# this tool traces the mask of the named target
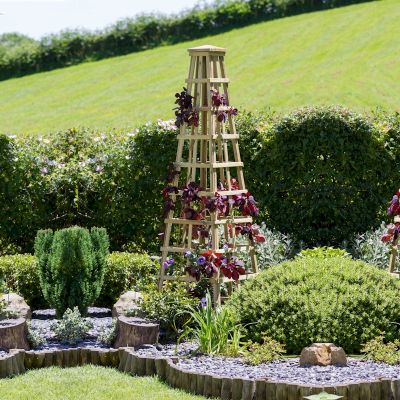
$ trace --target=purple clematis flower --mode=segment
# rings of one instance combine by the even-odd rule
[[[197,259],[197,264],[200,265],[204,265],[206,262],[206,258],[203,256],[199,256]]]

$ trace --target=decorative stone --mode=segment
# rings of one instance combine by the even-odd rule
[[[3,294],[5,295],[0,296],[0,302],[3,301],[7,304],[4,311],[13,313],[18,317],[27,319],[31,319],[32,314],[31,309],[25,301],[23,297],[15,293]]]
[[[120,296],[118,300],[114,305],[112,311],[112,318],[116,318],[120,316],[125,316],[128,310],[137,310],[140,317],[141,313],[141,310],[138,304],[140,299],[142,299],[141,292],[129,291]]]
[[[145,344],[153,344],[158,342],[159,332],[159,324],[142,319],[143,318],[119,316],[117,324],[117,336],[114,347],[133,347]]]
[[[17,318],[19,319],[4,320],[0,321],[0,348],[3,348],[7,350],[12,349],[22,349],[29,350],[29,345],[27,339],[27,326],[25,318]]]
[[[343,349],[334,345],[333,343],[315,343],[310,346],[303,349],[300,356],[300,366],[307,366],[316,365],[320,366],[335,365],[339,365],[343,366],[347,365],[347,360],[346,355]]]

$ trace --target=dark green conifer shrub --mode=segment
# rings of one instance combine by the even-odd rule
[[[68,308],[78,307],[81,313],[86,313],[87,309],[99,296],[103,282],[105,269],[105,258],[108,254],[109,241],[106,230],[102,228],[92,228],[90,232],[87,228],[71,227],[54,232],[50,230],[38,231],[35,243],[35,253],[38,258],[40,284],[46,301],[56,309],[58,315],[62,315]]]

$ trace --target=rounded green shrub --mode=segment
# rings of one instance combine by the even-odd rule
[[[299,354],[303,348],[314,342],[333,342],[350,354],[359,352],[362,345],[384,331],[387,340],[392,341],[400,337],[397,323],[400,323],[400,281],[394,278],[387,273],[363,262],[344,257],[321,258],[317,257],[299,257],[294,260],[276,266],[264,271],[252,280],[246,281],[242,288],[234,293],[226,304],[236,313],[238,321],[246,327],[248,338],[254,341],[261,341],[263,336],[267,336],[281,343],[285,343],[288,354]]]
[[[62,315],[68,308],[78,307],[81,313],[86,313],[88,306],[94,303],[100,293],[104,278],[105,266],[105,258],[108,253],[109,244],[107,232],[102,228],[92,228],[90,232],[86,228],[72,227],[53,232],[52,230],[39,231],[35,241],[35,254],[38,260],[40,284],[45,298],[51,306],[55,308],[58,315]]]
[[[17,255],[9,255],[0,257],[0,276],[2,276],[4,280],[4,284],[8,291],[17,293],[24,297],[25,300],[31,308],[35,309],[47,306],[39,284],[39,274],[37,262],[37,258],[30,254],[19,254]]]
[[[394,174],[393,161],[375,127],[368,119],[343,108],[335,107],[304,108],[278,120],[274,126],[272,135],[264,135],[262,147],[253,159],[259,188],[253,192],[262,205],[266,206],[270,224],[277,230],[314,245],[336,244],[348,239],[356,233],[364,231],[380,222],[379,213],[390,194],[387,182],[391,182]]]
[[[112,306],[118,299],[121,294],[129,290],[141,290],[150,284],[156,282],[158,275],[159,266],[146,254],[139,254],[123,252],[113,252],[106,257],[106,265],[104,281],[100,296],[95,304],[106,306]]]

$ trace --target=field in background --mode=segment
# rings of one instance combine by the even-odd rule
[[[43,134],[74,126],[85,126],[97,128],[132,128],[146,121],[173,118],[174,93],[182,87],[187,74],[189,58],[185,48],[205,44],[211,44],[228,48],[226,62],[228,75],[231,80],[230,91],[232,104],[241,109],[253,110],[268,107],[281,111],[308,104],[341,104],[360,111],[368,111],[378,106],[393,110],[400,109],[400,17],[400,2],[396,0],[384,0],[332,10],[301,15],[258,24],[203,39],[53,71],[0,82],[0,133],[19,134]]]

